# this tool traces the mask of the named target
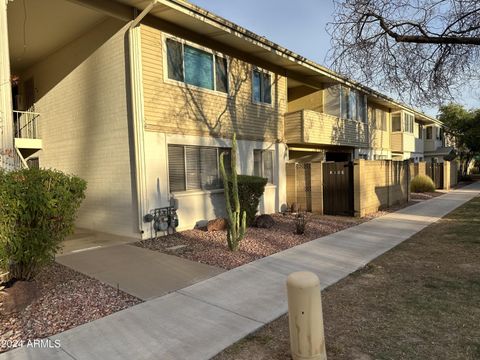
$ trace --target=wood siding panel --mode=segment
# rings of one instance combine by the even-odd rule
[[[368,141],[365,124],[360,122],[340,119],[330,115],[309,110],[304,110],[286,114],[285,118],[286,136],[287,143],[303,143],[329,145],[336,145],[358,147],[367,147]]]
[[[399,133],[392,133],[391,136],[391,150],[394,151],[402,152],[403,150],[403,146],[402,133],[398,132]]]
[[[163,37],[161,31],[142,25],[142,60],[145,124],[146,130],[188,135],[207,136],[230,136],[234,130],[240,139],[273,141],[283,139],[283,116],[286,111],[287,101],[286,78],[276,74],[272,74],[272,106],[252,103],[252,84],[251,80],[253,65],[241,61],[233,58],[229,59],[230,71],[229,78],[230,96],[169,81],[164,81],[163,56]]]

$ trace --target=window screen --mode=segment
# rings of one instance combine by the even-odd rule
[[[167,51],[167,60],[168,74],[168,78],[179,81],[183,81],[183,55],[182,44],[178,42],[171,39],[166,39]]]
[[[253,73],[252,85],[253,99],[256,102],[266,103],[271,104],[271,78],[270,74],[262,72],[258,70],[254,70]]]
[[[168,145],[169,173],[170,191],[201,190],[207,190],[220,189],[223,184],[220,176],[219,165],[219,157],[222,152],[225,153],[225,167],[228,174],[231,170],[230,161],[231,156],[230,149],[226,148],[175,145]]]
[[[170,190],[171,192],[178,191],[185,191],[185,163],[184,148],[183,146],[169,145],[168,148],[169,175]]]
[[[392,131],[401,131],[401,118],[400,114],[396,114],[392,115]]]
[[[228,92],[228,84],[227,61],[226,59],[222,57],[217,56],[215,57],[216,69],[216,90],[219,91],[226,93]]]
[[[184,50],[185,74],[185,82],[192,85],[212,90],[214,89],[213,60],[213,55],[202,50],[185,45]]]

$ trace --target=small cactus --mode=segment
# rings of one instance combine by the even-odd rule
[[[224,186],[224,194],[226,205],[227,219],[228,225],[227,240],[228,246],[231,251],[237,250],[240,242],[244,237],[246,229],[246,211],[241,212],[240,207],[240,203],[238,193],[238,187],[236,166],[237,150],[236,136],[234,132],[232,141],[231,160],[231,174],[230,179],[229,178],[226,172],[224,164],[224,154],[222,153],[220,157],[220,170]],[[230,189],[229,179],[232,184],[231,189]],[[231,199],[233,199],[233,205],[232,207]]]

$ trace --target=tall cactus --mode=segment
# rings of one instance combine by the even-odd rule
[[[236,135],[234,132],[232,141],[231,160],[231,174],[230,179],[229,178],[226,172],[224,164],[224,153],[221,154],[220,159],[220,170],[224,186],[224,194],[226,206],[228,229],[227,238],[228,246],[231,251],[237,250],[240,242],[244,237],[246,229],[246,211],[241,212],[238,191],[237,172],[236,168],[237,156],[237,150]],[[231,179],[232,188],[231,190],[229,181]],[[231,202],[233,198],[233,207]]]

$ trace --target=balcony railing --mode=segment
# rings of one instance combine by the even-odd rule
[[[35,112],[25,111],[13,111],[14,119],[14,138],[20,138],[39,139],[39,124],[40,114]]]
[[[310,110],[305,109],[285,114],[285,135],[287,143],[294,144],[314,144],[335,145],[355,147],[366,147],[371,139],[369,139],[367,129],[364,123],[356,121],[339,118],[331,115]]]

